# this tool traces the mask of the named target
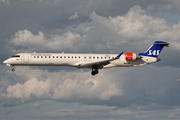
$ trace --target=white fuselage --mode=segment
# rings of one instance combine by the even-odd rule
[[[102,69],[114,67],[130,67],[143,65],[152,63],[160,61],[158,57],[162,49],[166,46],[168,47],[169,43],[162,41],[155,41],[154,43],[146,52],[137,54],[133,53],[129,53],[123,54],[123,51],[119,54],[84,54],[56,53],[21,53],[14,55],[10,58],[4,61],[3,63],[7,64],[6,65],[14,67],[14,66],[68,66],[80,68],[87,68],[92,69],[92,70],[91,74],[94,75],[98,74],[99,69]],[[16,71],[13,67],[12,71]]]
[[[83,66],[83,64],[94,63],[109,60],[114,58],[119,54],[78,54],[52,53],[19,53],[3,62],[9,66],[70,66],[80,68],[88,68],[92,69],[92,66]],[[137,66],[151,63],[159,61],[158,60],[158,59],[154,57],[150,57],[144,56],[136,60],[126,60],[125,56],[126,55],[122,54],[119,59],[114,60],[109,63],[109,64],[103,66],[101,69],[103,68],[118,67],[126,67]]]

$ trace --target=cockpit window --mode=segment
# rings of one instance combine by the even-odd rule
[[[14,55],[11,57],[20,57],[20,55]]]

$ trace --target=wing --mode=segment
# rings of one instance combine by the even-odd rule
[[[124,52],[120,53],[119,55],[112,59],[102,61],[89,63],[79,64],[80,67],[89,68],[95,68],[102,69],[103,67],[104,66],[110,64],[110,62],[120,58],[120,57],[123,53]]]

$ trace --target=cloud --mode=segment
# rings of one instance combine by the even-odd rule
[[[67,19],[72,20],[79,18],[78,13],[76,11],[73,16],[72,14],[72,16]]]
[[[14,36],[12,36],[10,43],[14,46],[20,48],[24,48],[25,50],[34,51],[32,50],[39,51],[64,51],[64,50],[68,51],[79,52],[83,51],[96,52],[111,52],[116,53],[122,50],[127,51],[135,51],[142,52],[146,50],[154,41],[160,40],[172,43],[174,43],[173,47],[169,48],[175,51],[180,51],[180,42],[179,44],[180,35],[178,34],[180,30],[180,23],[172,25],[173,26],[168,25],[164,19],[155,18],[150,14],[139,6],[136,5],[129,10],[126,15],[113,17],[109,16],[108,18],[101,16],[93,12],[88,16],[92,21],[87,22],[79,24],[76,28],[70,27],[67,32],[59,34],[55,34],[47,35],[51,37],[45,36],[43,32],[39,32],[36,36],[31,31],[24,29],[26,30],[16,32]]]
[[[86,72],[82,70],[72,71],[63,71],[49,72],[46,70],[35,69],[31,69],[27,67],[23,67],[17,68],[16,72],[7,71],[8,75],[12,76],[14,84],[12,84],[9,82],[1,81],[0,94],[1,101],[5,101],[6,105],[10,104],[14,104],[14,105],[28,102],[33,101],[50,99],[59,101],[74,102],[89,104],[100,104],[117,106],[119,107],[124,106],[128,106],[137,102],[138,105],[154,103],[158,104],[167,105],[173,106],[180,105],[179,87],[180,83],[177,79],[179,78],[178,72],[180,68],[162,67],[156,67],[152,65],[148,65],[150,66],[131,68],[118,68],[103,70],[96,76],[91,76],[89,71]],[[166,75],[170,73],[172,74],[167,77]]]
[[[23,85],[18,83],[17,84],[13,86],[9,86],[6,90],[8,95],[7,98],[12,98],[19,102],[23,103],[34,98],[35,97],[37,99],[41,97],[44,98],[48,98],[49,87],[48,84],[49,81],[45,82],[38,81],[38,80],[34,78],[33,80],[33,78],[29,80],[24,84]]]
[[[179,41],[180,36],[177,34],[180,29],[178,24],[171,27],[168,26],[165,20],[161,19],[154,18],[148,13],[144,10],[143,10],[138,6],[134,6],[123,16],[112,17],[104,18],[104,17],[97,15],[94,11],[90,16],[90,17],[93,21],[92,23],[94,27],[91,29],[96,32],[91,32],[89,36],[101,37],[97,34],[99,34],[103,37],[100,38],[96,38],[96,40],[99,39],[106,43],[106,44],[112,48],[120,47],[123,48],[123,46],[129,46],[133,45],[136,48],[140,47],[145,47],[145,45],[151,44],[155,41],[159,40],[163,40],[168,42],[172,42],[179,46]],[[178,47],[175,49],[179,51]]]
[[[151,11],[152,13],[152,11],[156,13],[160,12],[161,13],[169,12],[172,13],[176,13],[180,10],[179,3],[180,5],[180,1],[178,0],[168,0],[161,2],[163,1],[159,0],[155,2],[153,0],[151,5],[150,3],[147,7],[147,10]]]
[[[78,51],[78,48],[82,46],[84,41],[83,42],[83,38],[78,34],[70,32],[67,32],[61,35],[56,35],[58,34],[52,35],[48,38],[43,34],[45,33],[40,32],[36,35],[32,34],[33,33],[29,31],[25,29],[26,30],[16,32],[14,38],[13,36],[10,42],[10,44],[11,44],[15,46],[21,47],[25,47],[27,50],[31,51],[36,50],[34,51],[50,50],[55,51],[60,50],[64,50],[69,49],[73,51]]]
[[[22,67],[17,67],[16,72],[12,73],[8,68],[0,66],[0,101],[1,105],[5,104],[7,106],[22,104],[15,107],[7,108],[1,108],[0,116],[3,119],[31,119],[26,116],[32,113],[42,113],[36,117],[47,119],[93,119],[138,119],[164,119],[179,119],[179,112],[180,98],[179,94],[180,90],[179,75],[179,53],[180,49],[179,45],[179,23],[170,23],[166,20],[155,16],[161,14],[166,13],[170,14],[169,20],[178,19],[171,17],[175,14],[178,15],[180,9],[179,0],[156,0],[137,1],[127,0],[122,2],[121,0],[99,0],[95,1],[89,0],[32,0],[0,0],[1,11],[0,14],[2,18],[0,22],[1,26],[1,62],[16,52],[59,52],[102,53],[137,52],[144,52],[154,41],[159,40],[170,42],[170,48],[163,50],[161,56],[162,60],[158,63],[147,66],[132,68],[117,68],[102,70],[98,76],[93,77],[86,70],[64,69],[64,67],[40,67],[37,69],[33,69]],[[51,108],[41,104],[43,100],[62,101],[70,103],[74,102],[81,103],[90,105],[77,110],[73,109],[66,109],[51,111]],[[22,108],[27,102],[32,105],[26,109]],[[20,108],[24,109],[13,113],[10,111],[15,111]],[[68,20],[71,17],[76,19]],[[138,106],[133,107],[134,103]],[[8,114],[8,117],[2,114]],[[6,6],[7,2],[10,6]],[[76,16],[80,16],[77,20]],[[54,103],[55,107],[58,103]],[[38,111],[34,110],[38,107]],[[43,110],[47,112],[43,114]]]
[[[123,92],[121,88],[111,81],[107,81],[109,77],[105,77],[101,75],[96,77],[95,78],[91,77],[90,72],[80,72],[76,71],[68,72],[63,71],[51,73],[41,70],[35,70],[27,68],[23,68],[20,71],[15,73],[16,74],[15,76],[19,78],[24,78],[26,82],[22,83],[17,83],[13,85],[6,86],[5,86],[5,82],[1,84],[6,87],[1,87],[2,91],[2,95],[1,96],[2,98],[12,100],[11,102],[17,104],[23,103],[36,100],[45,99],[63,100],[70,101],[75,101],[96,100],[103,100],[108,101],[111,97],[116,96],[121,96]],[[3,93],[4,89],[7,92]],[[27,71],[29,75],[27,77]],[[25,78],[22,76],[26,76]],[[103,79],[103,81],[100,80]],[[9,73],[12,74],[14,73]]]
[[[9,0],[0,0],[0,4],[3,3],[9,4],[10,3]]]
[[[118,108],[114,106],[104,106],[93,105],[89,106],[86,106],[81,108],[77,110],[67,109],[59,110],[50,112],[42,113],[44,114],[34,115],[30,117],[36,118],[51,119],[61,119],[68,120],[73,118],[75,120],[88,120],[93,118],[95,120],[110,120],[108,119],[117,120],[121,119],[134,120],[142,120],[147,119],[145,120],[158,119],[168,120],[171,119],[178,119],[180,116],[179,117],[180,110],[179,108],[175,108],[161,109],[165,107],[163,106],[154,105],[144,106],[140,106],[132,105],[128,107],[124,108]],[[149,109],[153,107],[160,108],[159,110],[153,111],[152,111]]]
[[[1,98],[0,96],[0,102],[2,102],[6,100],[7,96],[6,92],[6,88],[10,85],[10,82],[6,81],[0,81],[0,94]]]
[[[30,107],[36,109],[40,107],[42,105],[38,102],[35,102],[31,104]]]
[[[132,102],[141,99],[139,104],[147,104],[151,102],[159,103],[162,99],[167,99],[161,103],[166,105],[168,101],[175,100],[175,94],[170,98],[169,94],[166,94],[170,91],[173,92],[179,83],[177,80],[179,77],[177,72],[178,68],[169,67],[161,68],[149,66],[145,71],[143,67],[138,71],[124,69],[120,71],[114,71],[108,72],[104,70],[94,78],[91,77],[89,72],[79,71],[68,72],[66,71],[61,71],[53,73],[41,70],[22,69],[22,71],[18,73],[16,71],[15,76],[18,77],[15,84],[6,88],[8,99],[22,103],[39,99],[52,99],[62,101],[64,100],[69,101],[74,101],[85,102],[92,100],[103,101],[107,101],[111,104],[109,100],[116,98],[127,106]],[[180,30],[179,24],[168,25],[164,19],[155,18],[151,16],[151,14],[144,10],[139,6],[134,6],[124,16],[108,17],[99,16],[96,12],[93,12],[89,15],[90,21],[80,24],[76,27],[69,27],[68,32],[46,35],[42,32],[35,34],[28,30],[18,31],[12,37],[10,42],[13,46],[32,51],[33,50],[37,51],[55,50],[59,51],[64,49],[72,51],[93,51],[97,53],[102,52],[111,52],[116,53],[120,51],[139,51],[144,52],[155,40],[162,40],[175,43],[176,47],[171,47],[170,49],[177,52],[180,50],[178,46],[180,44],[178,40],[180,36],[178,34],[179,28]],[[173,78],[167,77],[164,73],[169,74],[168,70],[174,71],[172,77]],[[156,78],[151,76],[160,76],[160,73],[165,76]],[[180,104],[177,100],[175,104]],[[169,58],[173,58],[171,54]],[[28,71],[28,75],[24,71]],[[127,94],[123,94],[125,90]],[[172,83],[171,79],[175,80]],[[165,68],[168,71],[164,71]],[[123,106],[120,103],[119,106]],[[120,96],[122,99],[119,100]]]

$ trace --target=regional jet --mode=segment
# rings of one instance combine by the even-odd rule
[[[139,66],[147,64],[154,63],[160,61],[158,57],[163,47],[168,47],[169,43],[161,41],[155,41],[154,43],[146,52],[137,54],[133,53],[125,53],[124,55],[122,51],[120,54],[81,54],[63,53],[35,53],[37,52],[31,53],[22,53],[16,54],[11,57],[3,62],[4,63],[8,66],[13,66],[12,71],[15,71],[15,66],[68,66],[80,68],[87,68],[92,70],[91,74],[94,75],[98,74],[98,71],[101,69],[116,67],[130,67]]]

